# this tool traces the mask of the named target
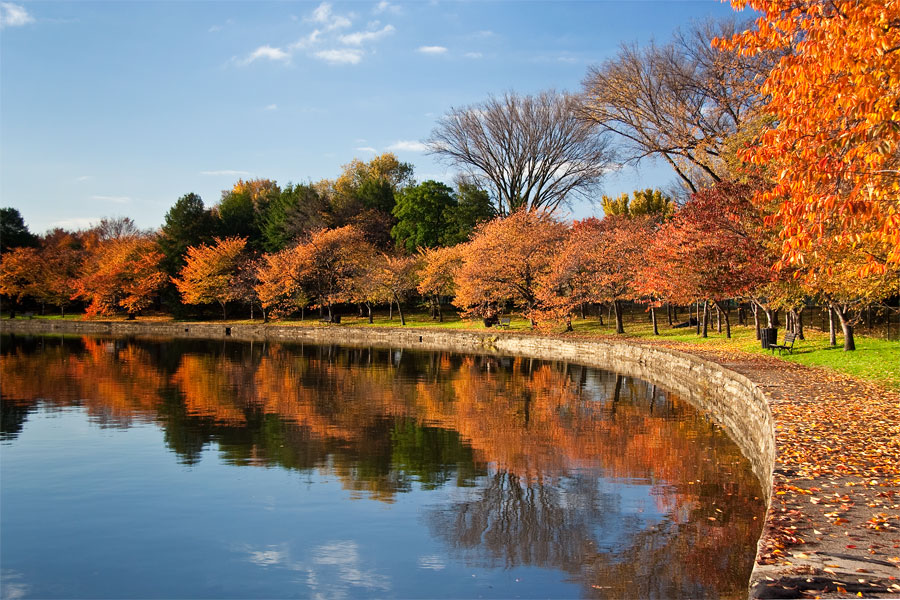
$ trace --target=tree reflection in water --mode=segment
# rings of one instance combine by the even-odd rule
[[[259,343],[7,336],[1,346],[2,439],[15,439],[32,410],[79,406],[103,427],[127,427],[136,422],[155,422],[164,430],[166,443],[183,463],[196,463],[211,446],[230,464],[313,471],[336,477],[356,497],[390,502],[411,489],[443,489],[448,500],[421,515],[433,535],[444,541],[452,554],[473,564],[495,567],[535,566],[563,570],[582,585],[585,595],[605,597],[744,596],[764,510],[757,482],[736,446],[705,416],[646,382],[581,366],[528,359],[382,349]],[[621,490],[630,488],[653,491],[650,505],[631,506]]]

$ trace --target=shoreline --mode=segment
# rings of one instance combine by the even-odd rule
[[[773,365],[757,357],[725,360],[709,352],[674,349],[651,343],[527,334],[509,331],[325,326],[281,326],[277,324],[234,324],[121,321],[88,321],[4,320],[0,322],[0,332],[22,334],[70,334],[250,340],[301,341],[358,346],[382,346],[477,353],[494,353],[564,361],[608,369],[651,382],[675,393],[715,418],[748,458],[762,488],[767,510],[748,587],[749,598],[800,597],[804,588],[828,596],[828,585],[822,578],[832,582],[831,591],[862,592],[869,597],[900,595],[900,587],[890,587],[900,572],[892,561],[873,560],[862,544],[846,544],[846,538],[837,539],[837,545],[816,528],[823,550],[788,553],[782,540],[798,532],[797,525],[785,525],[785,489],[800,489],[801,477],[784,468],[779,459],[791,445],[780,432],[793,430],[795,424],[779,417],[792,395],[790,386],[809,380],[809,374],[818,370],[795,366]],[[866,575],[865,584],[858,582],[860,576],[832,569],[836,557]],[[845,528],[876,532],[851,519]],[[900,536],[889,522],[886,532],[894,540]]]

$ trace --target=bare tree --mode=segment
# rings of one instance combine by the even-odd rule
[[[712,41],[715,37],[729,38],[735,31],[734,21],[694,25],[687,33],[677,33],[671,43],[661,46],[652,43],[642,48],[635,45],[623,46],[616,57],[590,69],[584,82],[583,114],[606,131],[614,133],[625,140],[626,162],[637,163],[646,157],[664,158],[692,193],[705,184],[727,178],[726,140],[756,119],[765,100],[758,89],[773,60],[771,55],[747,57],[713,48]]]
[[[593,124],[580,118],[577,109],[580,103],[573,95],[545,91],[535,96],[508,93],[468,107],[454,108],[440,120],[428,140],[432,153],[462,170],[482,187],[490,191],[501,215],[507,215],[519,209],[552,211],[568,201],[572,194],[588,197],[597,186],[612,160],[609,144]]]

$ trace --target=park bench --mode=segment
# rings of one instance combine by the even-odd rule
[[[34,315],[34,313],[32,312],[25,312],[24,315],[25,318],[29,319],[33,319]]]
[[[509,327],[511,322],[511,318],[509,317],[503,317],[499,319],[498,326],[502,328],[503,327]]]
[[[331,323],[340,324],[341,320],[340,315],[334,315],[330,316],[326,315],[319,320],[323,323]]]
[[[781,355],[786,349],[791,355],[795,341],[799,335],[794,332],[786,332],[785,334],[784,343],[781,345],[773,344],[769,345],[769,349],[773,351],[777,348]]]

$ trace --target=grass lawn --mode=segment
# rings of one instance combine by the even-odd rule
[[[826,368],[878,383],[892,389],[900,390],[900,341],[857,335],[856,340],[857,351],[845,353],[842,348],[842,337],[838,336],[838,346],[830,347],[827,333],[808,326],[805,331],[806,340],[796,340],[793,354],[773,354],[777,358],[810,366]],[[573,319],[574,334],[564,334],[562,326],[546,332],[554,334],[588,336],[609,336],[621,339],[651,339],[692,344],[713,349],[732,350],[764,355],[773,355],[770,351],[762,349],[752,326],[733,326],[731,340],[716,332],[714,325],[709,328],[709,338],[698,337],[693,328],[671,329],[662,318],[659,326],[660,336],[654,336],[644,313],[626,314],[625,333],[617,337],[610,321],[605,319],[602,327],[596,317]],[[447,310],[442,323],[432,320],[429,314],[417,311],[404,314],[407,327],[484,330],[481,320],[460,319],[453,311]],[[378,311],[371,326],[365,318],[343,314],[341,326],[358,327],[400,327],[400,320],[396,312],[391,320],[386,313]],[[318,312],[309,311],[307,320],[273,321],[281,326],[327,326],[319,322]],[[529,321],[514,316],[508,329],[513,331],[532,332]],[[73,314],[63,317],[57,314],[34,318],[57,320],[80,320],[82,315]],[[170,316],[161,315],[140,317],[138,321],[172,321]],[[228,323],[261,324],[260,320],[228,320]],[[784,326],[779,329],[779,343],[783,342]],[[24,318],[20,312],[16,319]]]

